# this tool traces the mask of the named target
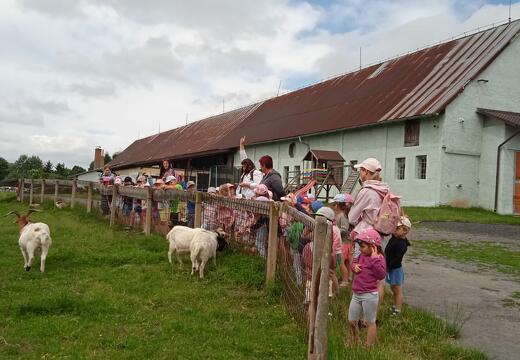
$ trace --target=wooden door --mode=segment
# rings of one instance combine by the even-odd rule
[[[520,152],[516,152],[515,170],[515,174],[514,195],[513,202],[514,206],[514,213],[516,214],[520,214]]]

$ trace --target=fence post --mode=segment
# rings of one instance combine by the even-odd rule
[[[20,197],[20,202],[23,202],[24,200],[24,194],[25,184],[25,180],[23,177],[21,180]]]
[[[34,179],[31,179],[31,184],[29,198],[29,206],[31,206],[33,201],[33,197],[34,183]]]
[[[145,229],[145,235],[150,235],[151,233],[152,210],[153,192],[153,188],[149,187],[146,189],[148,190],[146,202],[146,206]]]
[[[44,200],[45,186],[45,180],[43,179],[41,179],[41,185],[40,200],[40,204],[43,204]]]
[[[308,351],[308,359],[319,359],[323,354],[318,353],[317,344],[317,337],[319,337],[319,333],[316,328],[316,317],[318,305],[318,300],[321,278],[321,260],[325,244],[325,239],[327,235],[327,223],[324,217],[318,216],[315,222],[313,245],[312,254],[313,254],[312,263],[311,297],[308,311],[309,317],[309,328]]]
[[[196,192],[195,206],[194,223],[194,228],[200,228],[202,224],[202,192]]]
[[[55,184],[54,201],[55,205],[58,200],[59,188],[59,181],[57,180],[55,180]]]
[[[329,299],[329,279],[332,238],[332,226],[328,223],[321,260],[321,274],[318,299],[316,312],[315,331],[315,349],[319,359],[327,359],[328,336],[327,331],[329,307],[328,305]]]
[[[76,196],[77,182],[76,180],[73,180],[72,185],[71,200],[70,207],[73,208],[74,208],[75,200]]]
[[[87,191],[88,191],[87,198],[87,202],[86,209],[87,213],[90,213],[92,209],[92,199],[93,187],[93,183],[89,181]]]
[[[116,207],[117,202],[118,186],[120,185],[116,185],[114,184],[112,188],[112,199],[110,209],[111,210],[110,217],[110,227],[112,227],[114,225],[115,221],[117,206]]]
[[[278,233],[279,215],[279,211],[278,207],[276,203],[273,202],[270,204],[269,219],[268,248],[267,249],[267,260],[266,283],[270,282],[275,279],[278,244]]]

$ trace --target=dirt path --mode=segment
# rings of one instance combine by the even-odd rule
[[[405,257],[406,280],[404,289],[406,302],[412,306],[430,310],[451,323],[462,324],[459,341],[462,345],[482,350],[492,359],[518,359],[520,352],[520,300],[515,300],[516,305],[506,304],[513,292],[520,291],[520,283],[492,270],[483,270],[476,266],[458,263],[448,260],[421,255]],[[471,242],[492,241],[516,248],[520,239],[517,235],[520,227],[513,227],[506,229],[510,232],[493,232],[489,225],[478,227],[469,224],[443,226],[441,228],[435,225],[416,229],[410,238],[431,240],[442,239]],[[465,232],[468,227],[479,230]]]

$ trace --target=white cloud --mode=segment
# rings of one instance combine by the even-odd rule
[[[442,0],[431,2],[404,0],[387,1],[335,0],[332,6],[286,0],[220,0],[181,1],[156,0],[151,3],[140,0],[5,0],[0,3],[0,41],[3,47],[0,62],[0,155],[13,162],[22,153],[36,154],[47,160],[87,166],[93,156],[93,148],[99,144],[111,153],[123,149],[137,138],[184,124],[187,116],[192,121],[222,112],[222,99],[227,110],[276,95],[280,80],[284,85],[290,78],[291,86],[298,86],[309,80],[322,78],[358,67],[359,47],[363,46],[363,64],[372,62],[459,34],[470,29],[507,18],[507,6],[486,4],[484,0]],[[520,3],[513,7],[513,16],[520,16]]]

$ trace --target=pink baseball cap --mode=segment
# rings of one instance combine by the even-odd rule
[[[261,184],[257,186],[254,191],[257,195],[267,195],[268,193],[268,189],[266,185],[265,184]]]
[[[377,159],[373,158],[368,158],[359,164],[354,165],[354,168],[359,169],[359,168],[363,168],[371,172],[377,172],[382,170],[382,168],[381,164]]]
[[[361,232],[356,238],[356,239],[369,244],[377,246],[381,246],[381,242],[382,240],[380,234],[375,230],[371,228],[370,228]]]
[[[345,198],[345,203],[350,204],[348,203],[353,204],[354,200],[353,196],[350,194],[346,193],[344,194],[343,194]]]

